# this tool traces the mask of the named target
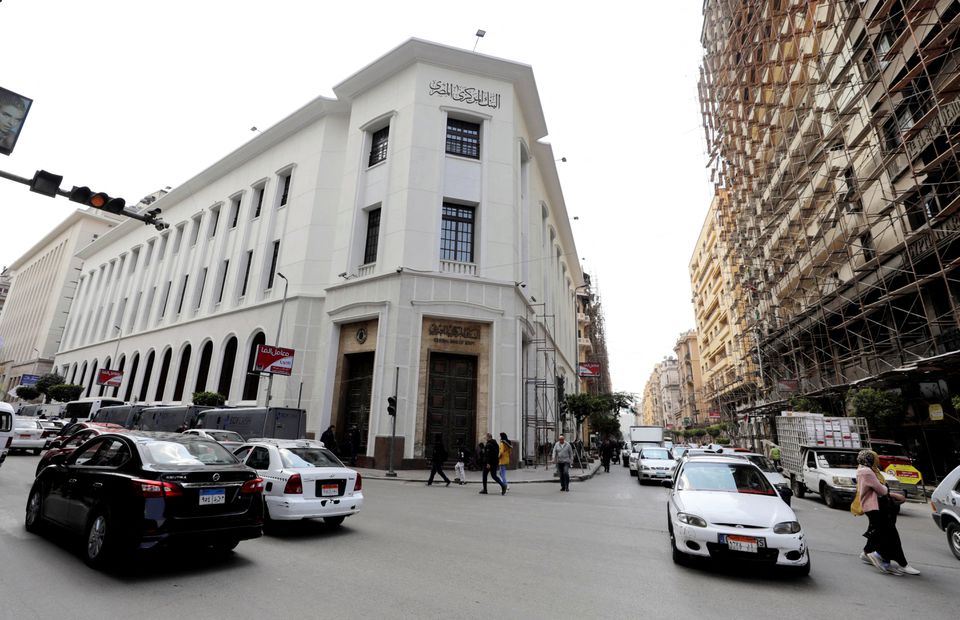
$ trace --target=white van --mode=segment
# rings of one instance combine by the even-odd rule
[[[89,397],[80,399],[66,403],[61,414],[62,419],[69,421],[75,418],[79,421],[85,421],[98,411],[103,407],[121,405],[125,405],[124,401],[112,398],[96,397]]]
[[[0,402],[0,466],[4,462],[12,442],[13,430],[14,409],[10,404]]]

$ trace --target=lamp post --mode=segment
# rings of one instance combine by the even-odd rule
[[[279,347],[280,338],[280,334],[282,327],[289,282],[288,281],[287,277],[278,271],[276,275],[284,280],[284,288],[278,325],[275,343],[275,347]],[[273,373],[270,373],[268,379],[268,383],[266,395],[266,407],[269,408],[272,395]]]

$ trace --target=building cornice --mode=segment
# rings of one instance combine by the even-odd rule
[[[89,219],[109,224],[119,225],[122,221],[118,218],[107,213],[94,210],[76,209],[27,251],[13,262],[8,268],[10,272],[15,272],[26,263],[36,256],[44,247],[78,223],[85,219]]]

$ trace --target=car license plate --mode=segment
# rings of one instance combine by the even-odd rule
[[[333,483],[331,484],[321,484],[321,497],[335,496],[339,495],[339,483]]]
[[[731,535],[727,535],[726,540],[728,548],[732,551],[738,551],[752,553],[758,553],[758,540],[754,537]]]
[[[200,489],[199,502],[200,505],[206,505],[225,504],[225,490],[221,488],[215,489]]]

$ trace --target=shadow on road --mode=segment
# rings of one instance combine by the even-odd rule
[[[353,535],[348,525],[349,519],[344,525],[336,526],[325,523],[321,520],[305,519],[304,520],[273,523],[265,529],[265,535],[278,540],[301,540],[307,538],[321,540],[326,539],[330,540],[345,536]]]

